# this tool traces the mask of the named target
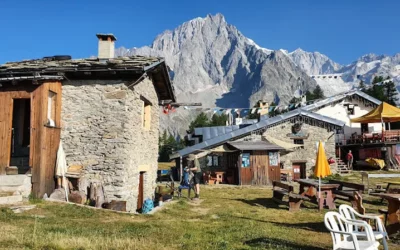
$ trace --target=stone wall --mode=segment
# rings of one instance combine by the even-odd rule
[[[309,135],[307,139],[304,139],[304,148],[295,149],[294,151],[286,154],[282,153],[281,152],[280,161],[284,164],[284,168],[292,168],[292,161],[301,160],[306,160],[307,174],[311,174],[314,166],[315,166],[316,154],[317,150],[316,143],[321,140],[321,141],[325,142],[325,150],[327,158],[331,157],[335,158],[335,135],[331,136],[334,132],[327,131],[327,129],[303,123],[302,128],[302,132]],[[292,133],[292,127],[293,123],[289,121],[287,122],[273,127],[266,130],[263,135],[268,135],[274,138],[293,144],[294,140],[287,136],[288,134]],[[336,169],[332,168],[333,172]]]
[[[146,171],[144,178],[144,198],[152,198],[155,186],[158,152],[159,118],[158,98],[151,80],[146,78],[132,89],[128,89],[125,82],[104,80],[100,81],[93,80],[87,81],[68,81],[63,84],[61,124],[62,129],[61,136],[68,166],[78,165],[83,167],[84,174],[88,186],[92,182],[101,182],[104,187],[106,201],[117,200],[127,200],[127,211],[135,211],[137,207],[139,176],[139,171]],[[149,130],[144,129],[142,123],[142,114],[143,104],[141,97],[151,102],[151,126]]]

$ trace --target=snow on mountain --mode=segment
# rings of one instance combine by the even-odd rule
[[[298,66],[308,74],[310,75],[314,75],[329,74],[337,72],[342,66],[334,62],[325,55],[318,52],[307,52],[299,48],[294,51],[288,54],[290,57],[296,64]]]
[[[318,83],[327,97],[350,89],[362,79],[368,84],[374,75],[391,76],[400,85],[400,53],[392,56],[369,54],[363,56],[349,65],[341,65],[335,62],[325,55],[318,52],[308,52],[299,48],[291,52],[283,49],[275,50],[260,47],[251,39],[244,36],[235,26],[228,24],[222,14],[208,15],[204,18],[199,17],[184,23],[175,29],[165,31],[157,36],[150,46],[128,49],[123,47],[116,49],[116,55],[140,55],[164,57],[171,70],[170,74],[173,79],[174,85],[179,102],[201,102],[204,107],[247,108],[255,104],[259,99],[270,102],[277,97],[283,103],[287,103],[293,96],[293,91],[301,86],[304,91],[313,89]],[[189,122],[198,113],[181,110],[169,116],[162,116],[162,127],[176,133],[183,134]]]
[[[285,52],[279,50],[275,51],[259,47],[254,41],[245,36],[232,25],[228,24],[222,14],[208,15],[204,18],[197,18],[184,23],[172,31],[166,31],[157,36],[152,45],[134,49],[120,48],[116,50],[116,55],[143,55],[164,57],[172,72],[174,85],[179,102],[201,102],[206,107],[246,108],[254,105],[259,100],[271,102],[277,95],[283,103],[287,103],[293,96],[294,90],[301,85],[305,90],[312,89],[316,86],[316,82],[302,70],[289,58]],[[196,114],[180,111],[168,116],[169,121],[162,122],[170,130],[177,129],[180,134],[186,129],[189,121]]]

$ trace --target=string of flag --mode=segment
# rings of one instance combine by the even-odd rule
[[[248,113],[254,114],[258,114],[262,112],[264,110],[268,110],[268,113],[277,112],[281,112],[291,110],[298,108],[302,106],[302,103],[290,103],[292,104],[284,105],[278,105],[261,107],[245,108],[231,108],[209,107],[201,107],[185,106],[181,106],[186,110],[204,112],[208,113],[209,112],[221,114],[228,114],[233,112],[238,113],[245,115],[250,114]],[[163,112],[166,114],[177,111],[177,108],[170,105],[167,105],[163,107]],[[312,102],[307,102],[306,106],[307,105]]]

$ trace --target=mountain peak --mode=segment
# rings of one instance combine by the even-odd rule
[[[305,51],[300,48],[297,48],[297,49],[290,53],[290,54],[295,53],[304,53]]]

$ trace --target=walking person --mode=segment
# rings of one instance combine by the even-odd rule
[[[353,166],[352,167],[353,163],[353,157],[352,152],[350,149],[347,155],[347,165],[349,170],[352,170]]]
[[[194,175],[193,178],[194,187],[195,195],[194,199],[199,199],[200,197],[200,182],[202,175],[200,164],[199,160],[197,156],[193,154],[190,154],[189,156],[189,160],[192,160],[193,162],[189,170],[193,172]]]

